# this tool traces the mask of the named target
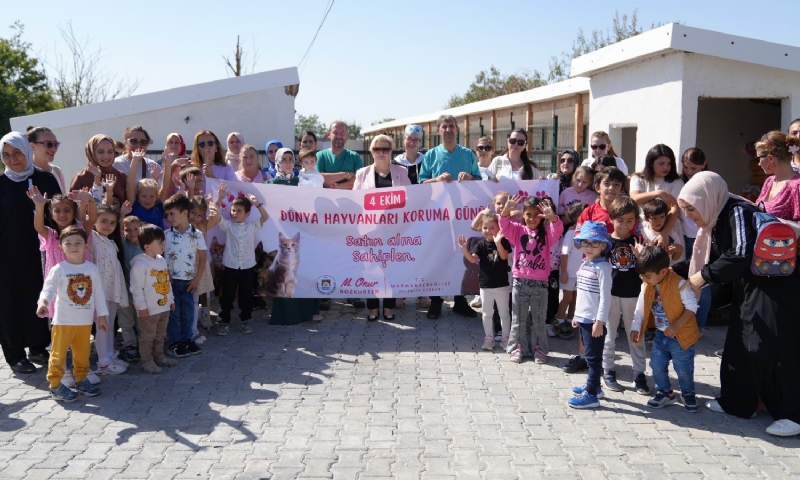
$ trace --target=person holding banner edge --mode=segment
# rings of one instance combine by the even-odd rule
[[[475,154],[469,149],[457,143],[458,126],[455,117],[451,115],[441,115],[437,121],[437,131],[443,143],[426,152],[419,175],[420,183],[444,182],[449,183],[453,181],[455,177],[458,181],[482,179]],[[456,295],[454,299],[453,312],[469,318],[477,318],[477,312],[471,308],[463,295]],[[430,296],[431,305],[426,317],[434,320],[440,318],[443,299],[439,296]]]
[[[393,143],[391,138],[385,135],[378,135],[371,141],[370,150],[374,159],[374,164],[360,169],[356,172],[353,190],[405,186],[411,185],[406,167],[391,163],[391,155],[393,148]],[[366,305],[369,310],[367,321],[376,321],[379,315],[380,299],[370,298],[366,300]],[[383,319],[390,321],[395,319],[393,311],[397,301],[393,298],[384,298],[383,303]]]

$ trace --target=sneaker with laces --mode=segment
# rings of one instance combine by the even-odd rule
[[[572,392],[576,396],[580,396],[586,393],[586,385],[584,385],[573,387]],[[604,392],[600,386],[598,386],[596,396],[599,400],[605,398]]]
[[[617,382],[616,378],[616,374],[614,370],[609,370],[611,371],[606,371],[603,380],[604,385],[610,390],[616,392],[621,392],[625,389]]]
[[[88,379],[84,378],[84,379],[76,384],[76,387],[79,393],[85,395],[83,396],[91,397],[99,395],[101,391],[99,387],[94,386]]]
[[[672,390],[665,392],[661,390],[657,390],[656,395],[652,399],[647,402],[647,406],[654,408],[662,408],[668,405],[673,404],[677,401],[677,399]]]
[[[637,394],[644,395],[650,395],[651,391],[647,383],[646,377],[644,373],[639,373],[635,379],[635,389]]]
[[[682,392],[682,399],[684,407],[687,412],[693,413],[697,413],[699,410],[699,406],[696,399],[696,395],[693,393],[689,393],[683,394]]]
[[[568,362],[562,369],[565,373],[576,373],[583,370],[587,369],[588,365],[583,357],[579,355],[575,355],[570,358]]]
[[[249,334],[253,333],[253,329],[251,323],[249,322],[242,322],[240,327],[243,334]]]
[[[565,340],[574,338],[575,333],[570,321],[559,322],[555,317],[547,325],[552,325],[555,330],[556,335],[560,338]]]
[[[522,359],[522,355],[521,348],[519,345],[511,352],[510,353],[510,360],[514,363],[521,363]]]
[[[547,323],[546,326],[546,333],[548,337],[558,337],[555,326],[551,323]]]
[[[138,352],[138,349],[134,346],[130,345],[125,347],[124,347],[121,353],[121,358],[127,362],[131,363],[139,361],[141,357]]]
[[[187,350],[189,354],[194,355],[196,355],[202,353],[202,350],[194,341],[190,340],[186,342],[184,342]]]
[[[127,368],[124,366],[112,360],[106,366],[98,365],[96,372],[97,375],[118,375],[126,372]]]
[[[229,331],[229,324],[225,323],[218,323],[215,330],[216,335],[221,336],[226,336]]]
[[[495,343],[495,342],[494,338],[490,335],[485,337],[482,347],[483,350],[487,350],[489,351],[493,350]]]
[[[62,378],[61,383],[65,386],[69,388],[75,388],[75,384],[76,384],[72,371],[68,369],[66,369]]]
[[[51,398],[57,401],[62,401],[66,403],[70,403],[75,401],[78,396],[77,392],[67,387],[60,383],[57,388],[50,388]]]
[[[481,298],[480,296],[475,296],[471,302],[469,304],[471,307],[476,308],[481,308],[482,305]]]
[[[201,345],[205,343],[207,339],[206,338],[204,335],[200,334],[199,334],[193,338],[193,340],[197,345]]]
[[[600,404],[597,396],[588,394],[586,391],[581,396],[570,398],[567,403],[570,407],[578,409],[598,408]]]
[[[119,352],[115,352],[113,358],[112,356],[112,361],[118,364],[127,368],[130,366],[129,362],[128,362],[123,359],[119,357]]]
[[[88,373],[86,378],[94,385],[101,383],[101,379],[100,378],[96,373],[96,372],[90,370]]]
[[[169,345],[168,352],[174,357],[179,358],[183,358],[191,355],[188,350],[186,344],[183,342],[176,342]]]
[[[501,332],[497,332],[494,337],[494,339],[496,342],[500,342],[502,339],[502,334]]]
[[[548,357],[546,353],[537,345],[535,348],[534,353],[534,359],[535,363],[539,364],[543,364],[547,363],[548,359]]]

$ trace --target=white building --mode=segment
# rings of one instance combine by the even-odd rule
[[[678,159],[687,148],[698,147],[704,150],[711,169],[725,177],[732,192],[740,192],[751,180],[751,159],[744,146],[759,139],[764,133],[774,129],[786,131],[792,119],[800,118],[800,48],[674,24],[668,24],[572,60],[571,80],[460,107],[402,119],[364,129],[365,136],[380,133],[393,134],[398,141],[402,136],[402,125],[420,122],[428,135],[435,132],[435,119],[441,114],[457,115],[463,133],[476,123],[476,116],[491,117],[492,126],[517,118],[517,126],[529,126],[535,111],[547,117],[551,103],[560,119],[575,117],[574,126],[580,128],[582,116],[587,116],[588,133],[601,130],[609,133],[616,152],[624,158],[631,172],[642,170],[647,152],[654,145],[664,143],[671,147]],[[574,147],[586,146],[580,129],[574,128]],[[495,147],[502,148],[505,137],[493,126],[489,132],[496,131]],[[582,91],[587,85],[573,82],[588,79],[588,96]],[[474,138],[468,143],[462,134],[462,144],[475,144]]]
[[[55,161],[63,169],[67,182],[86,166],[85,145],[94,134],[105,134],[116,140],[123,140],[122,133],[126,126],[141,125],[147,130],[154,142],[149,148],[156,150],[164,149],[167,134],[174,132],[181,134],[190,150],[196,133],[202,130],[213,131],[224,145],[228,134],[233,131],[241,132],[247,142],[262,150],[269,139],[278,139],[285,145],[294,145],[294,104],[299,85],[299,77],[296,67],[231,78],[109,101],[10,119],[12,130],[24,132],[27,126],[46,126],[53,130],[61,144]]]

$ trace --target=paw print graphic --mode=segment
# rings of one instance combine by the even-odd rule
[[[536,191],[535,194],[535,196],[539,198],[543,198],[543,197],[547,196],[546,192],[544,191]]]
[[[244,192],[238,192],[238,197],[241,198],[246,198],[246,196]]]
[[[519,190],[518,193],[519,197],[520,195],[521,199],[523,199],[527,198],[529,195],[528,193],[522,190]]]

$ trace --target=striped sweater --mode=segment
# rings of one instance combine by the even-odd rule
[[[577,293],[575,313],[575,320],[582,323],[593,323],[598,320],[606,324],[608,317],[611,303],[612,271],[611,265],[601,256],[593,260],[584,261],[577,273]]]

